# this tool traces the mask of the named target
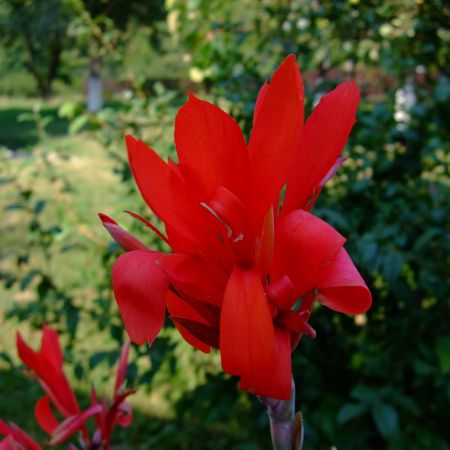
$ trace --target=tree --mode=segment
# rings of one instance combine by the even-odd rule
[[[73,17],[73,10],[69,1],[65,0],[47,0],[43,1],[21,0],[0,0],[0,35],[6,47],[20,48],[24,50],[24,63],[35,80],[38,91],[41,97],[46,98],[51,95],[53,82],[61,73],[61,55],[68,41],[67,30],[69,24]]]

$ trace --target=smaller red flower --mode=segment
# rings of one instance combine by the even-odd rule
[[[0,450],[41,450],[41,446],[40,446],[26,433],[20,428],[12,422],[6,423],[0,419],[0,434],[6,437],[0,441]]]
[[[126,373],[130,342],[125,342],[120,356],[115,385],[111,402],[107,398],[105,394],[100,402],[94,387],[91,392],[91,406],[81,412],[74,393],[63,371],[63,357],[57,333],[44,325],[40,351],[33,351],[17,332],[17,345],[20,358],[31,371],[34,377],[38,380],[46,395],[40,398],[35,407],[35,417],[39,425],[50,437],[47,444],[52,446],[62,444],[77,432],[81,432],[80,440],[93,448],[100,446],[106,450],[110,448],[109,443],[112,431],[117,424],[123,427],[128,426],[132,421],[131,408],[124,400],[135,390],[123,388]],[[0,420],[0,435],[6,436],[4,440],[0,442],[0,449],[39,450],[40,446],[14,424],[7,424]],[[92,438],[89,434],[84,422],[93,416],[98,427]],[[58,411],[64,418],[61,422],[57,417],[54,410]],[[77,448],[73,446],[68,448]]]

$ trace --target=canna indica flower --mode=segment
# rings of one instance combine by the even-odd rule
[[[304,333],[314,338],[315,332],[308,323],[313,303],[317,301],[333,310],[349,314],[363,313],[371,306],[371,294],[344,248],[345,238],[329,225],[309,212],[324,185],[344,162],[340,155],[355,121],[359,92],[354,82],[343,83],[322,99],[304,125],[304,97],[302,79],[294,57],[289,55],[275,72],[270,82],[263,85],[255,105],[253,128],[247,143],[236,122],[221,109],[192,95],[178,113],[175,124],[175,139],[178,161],[163,161],[152,149],[133,137],[126,137],[130,166],[138,188],[151,210],[164,223],[165,233],[158,230],[146,220],[132,213],[167,242],[173,252],[167,254],[151,250],[105,215],[101,215],[102,222],[111,235],[126,251],[115,263],[112,274],[114,293],[129,336],[137,344],[152,343],[163,325],[166,309],[177,328],[188,343],[207,353],[212,346],[220,350],[223,371],[241,378],[240,387],[256,394],[281,399],[289,399],[291,389],[291,353]]]
[[[0,442],[0,450],[42,450],[42,447],[32,438],[25,432],[15,424],[11,422],[7,423],[0,419],[0,436],[5,436]]]
[[[99,448],[110,449],[110,439],[113,429],[117,424],[123,427],[127,426],[132,422],[131,407],[124,401],[134,390],[123,388],[127,366],[130,344],[129,340],[124,344],[121,352],[112,399],[109,402],[105,394],[101,401],[93,387],[91,391],[91,405],[84,410],[80,410],[76,397],[63,370],[63,356],[57,332],[44,325],[42,331],[41,348],[36,352],[26,344],[19,333],[17,333],[17,347],[20,358],[40,384],[45,393],[35,405],[35,417],[39,425],[49,436],[48,445],[53,446],[59,445],[66,441],[80,431],[79,441],[87,448]],[[35,441],[16,425],[12,423],[7,424],[0,419],[0,435],[5,437],[0,443],[0,449],[11,450],[37,450],[41,448]],[[98,427],[91,438],[85,424],[93,416]],[[56,417],[55,410],[65,419],[63,421]],[[76,446],[72,444],[68,447],[76,450]]]

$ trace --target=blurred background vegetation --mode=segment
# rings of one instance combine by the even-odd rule
[[[131,179],[125,158],[124,133],[133,133],[165,155],[174,154],[172,122],[189,89],[229,111],[248,134],[258,88],[287,54],[296,53],[305,81],[308,114],[321,95],[347,79],[356,79],[362,93],[357,123],[345,151],[346,163],[323,193],[314,211],[348,237],[348,249],[373,292],[374,303],[369,313],[352,318],[321,309],[310,320],[319,333],[316,341],[303,340],[294,356],[294,371],[298,392],[298,406],[305,416],[306,449],[449,449],[450,355],[449,221],[450,5],[444,0],[145,0],[0,0],[0,417],[10,419],[41,438],[31,413],[40,389],[21,372],[15,349],[15,329],[36,340],[43,322],[61,331],[69,375],[82,395],[88,396],[90,380],[106,389],[125,333],[112,296],[110,269],[120,251],[102,228],[95,213],[109,213],[155,249],[162,245],[121,211],[126,209],[150,216]],[[151,348],[134,346],[128,379],[140,391],[132,399],[135,416],[133,426],[115,435],[118,449],[201,449],[263,450],[270,448],[266,415],[254,397],[238,391],[236,380],[221,373],[218,354],[204,355],[190,348],[169,325]]]

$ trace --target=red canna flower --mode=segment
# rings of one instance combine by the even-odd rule
[[[17,333],[17,346],[19,357],[35,376],[46,394],[47,404],[50,400],[65,418],[79,413],[80,411],[76,397],[63,371],[63,357],[57,332],[44,325],[42,329],[41,349],[37,352],[31,349],[24,341],[19,333]]]
[[[15,424],[11,422],[8,424],[0,419],[0,436],[5,436],[5,438],[0,441],[0,450],[41,450],[41,448],[31,437]]]
[[[81,411],[74,393],[63,371],[63,357],[57,333],[44,325],[40,350],[36,352],[25,343],[19,333],[17,333],[17,344],[19,356],[37,379],[46,394],[37,403],[35,407],[35,416],[39,425],[50,437],[48,445],[59,445],[66,441],[76,433],[81,432],[81,440],[87,448],[97,448],[101,445],[105,450],[110,449],[109,442],[113,428],[118,424],[123,427],[128,425],[132,422],[131,407],[124,401],[134,390],[123,388],[130,345],[129,340],[124,344],[120,357],[112,401],[109,403],[105,395],[100,402],[94,387],[91,393],[91,406]],[[7,425],[0,420],[0,434],[7,437],[1,443],[5,449],[13,448],[35,450],[41,449],[38,445],[14,424]],[[97,425],[97,429],[92,439],[85,425],[86,421],[93,415]],[[54,413],[54,408],[65,418],[61,422]]]
[[[314,338],[315,332],[307,322],[315,300],[339,312],[354,314],[365,312],[371,305],[370,292],[343,247],[345,239],[329,225],[309,212],[324,185],[344,162],[340,155],[354,123],[359,97],[358,89],[353,82],[342,84],[323,98],[303,126],[304,95],[301,77],[294,56],[288,56],[276,71],[270,82],[263,85],[255,105],[253,128],[247,144],[237,123],[218,107],[191,95],[176,117],[175,134],[178,162],[169,159],[167,163],[142,142],[130,136],[126,137],[130,167],[144,200],[165,225],[165,235],[140,216],[130,213],[160,235],[170,246],[173,253],[167,254],[150,250],[106,215],[100,215],[103,224],[113,237],[127,252],[119,257],[113,268],[113,287],[117,303],[129,335],[134,342],[151,344],[163,326],[166,307],[174,323],[187,342],[206,353],[212,347],[220,349],[223,371],[241,377],[241,388],[266,397],[289,399],[291,388],[291,353],[304,333]]]

